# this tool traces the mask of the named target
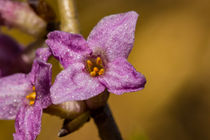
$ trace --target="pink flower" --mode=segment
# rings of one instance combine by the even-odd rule
[[[0,119],[5,119],[9,120],[12,119],[16,119],[15,124],[16,133],[14,135],[14,140],[35,140],[37,135],[40,133],[41,125],[41,118],[44,107],[45,108],[52,104],[50,96],[50,91],[49,91],[51,84],[51,65],[45,62],[50,55],[49,48],[39,49],[37,52],[37,56],[33,64],[31,72],[27,74],[21,73],[14,74],[6,77],[0,78]]]
[[[100,21],[92,31],[86,41],[81,35],[68,33],[59,31],[55,31],[48,34],[48,38],[46,41],[53,54],[60,62],[63,65],[64,69],[61,73],[57,75],[56,79],[50,90],[52,102],[55,104],[58,104],[66,101],[75,100],[85,100],[97,95],[101,93],[106,89],[110,92],[118,95],[122,94],[126,92],[132,92],[137,91],[143,89],[146,82],[145,77],[141,74],[135,70],[135,68],[126,60],[133,46],[136,22],[138,17],[137,13],[133,11],[125,13],[118,14],[105,17]]]

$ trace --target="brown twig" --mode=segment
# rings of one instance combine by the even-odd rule
[[[94,120],[95,123],[98,129],[99,135],[101,139],[102,140],[122,140],[122,138],[120,132],[114,119],[111,111],[107,103],[105,106],[100,108],[96,110],[91,111],[91,115]]]
[[[57,0],[58,7],[60,15],[61,27],[60,27],[62,31],[73,33],[79,33],[79,23],[77,19],[77,17],[75,5],[75,1],[73,0]]]

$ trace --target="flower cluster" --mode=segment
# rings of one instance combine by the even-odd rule
[[[108,16],[102,19],[94,28],[88,37],[87,41],[79,34],[75,34],[59,31],[54,31],[49,33],[46,42],[49,48],[38,49],[33,64],[31,71],[27,74],[19,73],[0,78],[0,119],[16,119],[15,125],[16,131],[14,135],[14,140],[34,140],[40,131],[41,125],[41,118],[43,110],[52,104],[59,104],[67,101],[82,100],[86,100],[98,95],[106,90],[111,93],[119,95],[124,93],[137,91],[143,89],[146,82],[145,78],[141,73],[137,72],[133,66],[127,61],[128,56],[133,46],[135,32],[135,28],[138,16],[138,15],[135,11]],[[55,81],[51,86],[51,65],[47,61],[51,55],[58,59],[64,69],[56,77]],[[2,42],[0,37],[0,43]]]

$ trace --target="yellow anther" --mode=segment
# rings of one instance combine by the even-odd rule
[[[93,64],[90,60],[87,60],[88,67],[91,67]]]
[[[96,60],[96,64],[98,65],[102,65],[102,61],[100,57],[97,57]]]
[[[94,66],[93,71],[98,72],[99,70],[96,66],[95,68]]]
[[[89,72],[92,77],[98,76],[103,74],[104,72],[104,68],[103,63],[101,57],[97,56],[99,57],[96,57],[94,60],[93,58],[89,59],[86,60],[86,68],[88,72]]]
[[[29,101],[29,105],[33,105],[35,102],[36,96],[36,92],[33,92],[26,96],[26,97]]]
[[[92,71],[91,73],[90,71],[90,75],[94,77],[96,76],[96,72],[94,71]]]
[[[93,64],[90,60],[85,61],[87,62],[87,67],[88,71],[91,71],[91,66],[92,68]]]
[[[29,101],[29,105],[33,105],[35,102],[36,101]]]
[[[26,96],[27,99],[31,100],[35,100],[36,96],[36,92],[33,92]]]
[[[33,91],[35,91],[35,86],[33,86]]]
[[[99,70],[101,71],[98,72],[98,75],[102,75],[104,73],[104,69],[103,68]]]

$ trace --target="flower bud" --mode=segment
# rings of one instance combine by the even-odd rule
[[[27,3],[22,2],[4,1],[0,1],[0,21],[5,25],[18,28],[24,32],[25,32],[36,37],[41,36],[45,33],[46,33],[46,24],[44,20],[37,16]]]
[[[64,118],[73,119],[80,115],[86,111],[87,111],[86,105],[85,102],[81,101],[67,101],[69,102],[65,102],[61,104],[56,105],[52,105],[46,109],[45,108],[45,112],[49,114],[58,116],[62,118]]]

